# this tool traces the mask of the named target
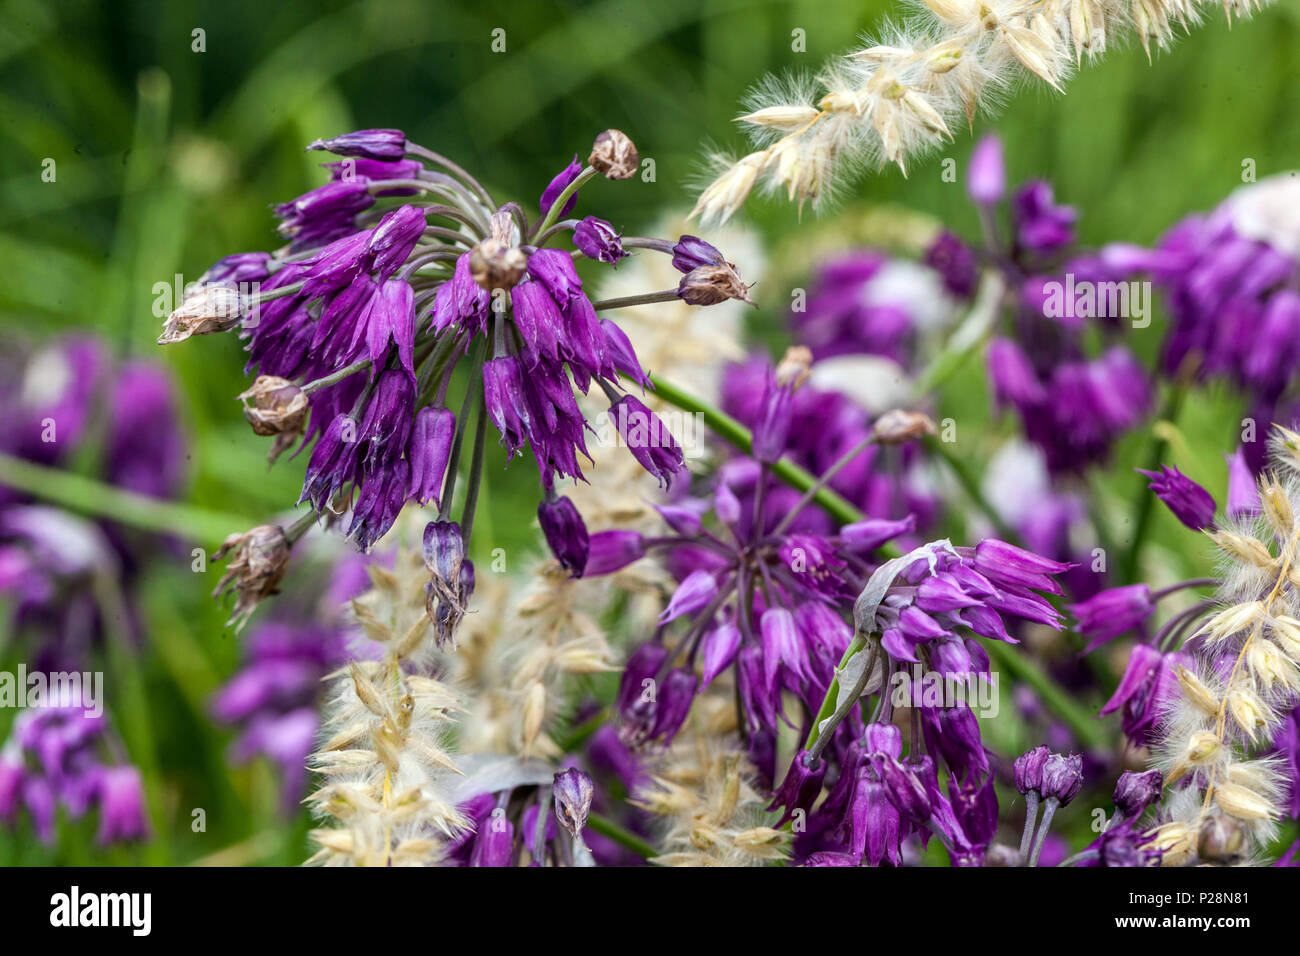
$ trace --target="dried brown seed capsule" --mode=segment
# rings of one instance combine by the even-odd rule
[[[592,151],[587,163],[612,181],[632,178],[639,168],[640,160],[638,152],[630,138],[617,129],[608,129],[599,134],[594,142]]]

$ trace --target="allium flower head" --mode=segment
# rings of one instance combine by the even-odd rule
[[[365,551],[386,533],[407,501],[433,502],[446,523],[463,469],[469,486],[460,523],[469,535],[482,474],[484,422],[490,422],[511,456],[527,447],[535,460],[548,527],[558,533],[551,491],[563,479],[583,480],[589,424],[575,397],[598,385],[630,454],[666,486],[682,468],[681,447],[646,405],[621,390],[625,376],[644,389],[650,382],[625,334],[602,311],[680,296],[695,305],[747,297],[746,285],[721,255],[709,255],[680,280],[679,288],[593,302],[575,265],[574,255],[599,264],[617,263],[633,248],[676,257],[680,241],[640,238],[623,242],[615,226],[597,216],[568,220],[582,185],[596,175],[626,180],[638,166],[635,146],[616,129],[597,137],[588,166],[575,159],[543,190],[535,222],[516,201],[499,204],[462,167],[386,128],[318,140],[310,146],[348,157],[330,167],[334,179],[275,210],[290,246],[274,254],[250,253],[228,257],[209,270],[196,293],[168,320],[162,341],[239,327],[258,379],[242,397],[255,431],[276,436],[272,458],[299,437],[310,455],[301,497],[323,519],[351,511],[346,533]],[[584,546],[573,515],[564,516],[576,548],[565,558],[577,569]],[[450,396],[453,380],[468,383],[462,397]],[[694,238],[685,245],[701,253],[709,245]],[[573,251],[555,245],[570,237]]]

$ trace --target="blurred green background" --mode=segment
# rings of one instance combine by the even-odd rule
[[[0,7],[0,309],[6,350],[75,330],[92,330],[124,354],[149,356],[174,370],[193,442],[189,500],[204,507],[262,521],[297,498],[303,459],[266,469],[264,444],[246,426],[232,397],[243,388],[242,353],[233,337],[199,339],[164,351],[156,346],[155,283],[191,280],[222,254],[277,246],[269,207],[323,182],[322,155],[302,151],[310,140],[359,127],[394,126],[470,168],[496,194],[533,206],[547,180],[604,127],[621,127],[656,164],[657,182],[594,183],[602,215],[634,235],[668,211],[690,204],[705,145],[742,146],[732,120],[745,90],[768,71],[813,70],[902,7],[879,0],[788,2],[693,0],[566,2],[169,3],[7,0]],[[1213,206],[1241,183],[1243,159],[1254,160],[1259,178],[1300,165],[1300,11],[1291,0],[1229,30],[1219,16],[1149,64],[1139,45],[1116,49],[1072,80],[1064,98],[1035,85],[1014,93],[997,116],[976,126],[1003,135],[1011,179],[1048,176],[1061,200],[1080,207],[1082,240],[1150,242],[1181,215]],[[110,674],[135,690],[116,714],[135,760],[148,774],[156,836],[145,848],[97,853],[89,840],[91,821],[67,828],[53,851],[37,845],[29,833],[0,831],[0,862],[190,862],[220,853],[224,861],[296,863],[303,858],[303,819],[288,827],[277,814],[275,780],[266,767],[229,770],[223,755],[230,736],[206,719],[207,700],[239,660],[238,639],[222,630],[223,613],[206,598],[212,583],[179,561],[150,568],[142,584],[149,645],[127,675]],[[782,203],[751,202],[749,213],[783,276],[803,273],[811,239],[823,250],[866,236],[864,212],[881,203],[910,207],[973,237],[977,226],[961,185],[943,182],[937,157],[902,175],[890,168],[844,192],[842,207],[820,221]],[[1191,406],[1180,423],[1189,443],[1175,462],[1218,494],[1224,485],[1220,453],[1232,443],[1233,402],[1213,394]],[[497,543],[528,542],[532,495],[496,493],[492,500]],[[985,402],[977,368],[953,381],[940,403],[983,435]],[[788,285],[759,281],[755,332],[771,335],[781,326]],[[1157,536],[1172,552],[1188,550],[1170,518],[1162,512]],[[1118,466],[1105,493],[1132,498],[1132,473]],[[946,152],[963,168],[973,141],[964,131]],[[190,808],[207,809],[207,833],[190,832]],[[1154,354],[1162,320],[1133,346]],[[492,52],[493,30],[505,30],[506,52]],[[791,50],[795,29],[806,32],[806,53]],[[46,159],[56,162],[56,182],[40,178]],[[1126,446],[1121,466],[1139,454]],[[0,713],[0,738],[12,716]]]

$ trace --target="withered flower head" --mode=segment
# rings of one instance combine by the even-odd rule
[[[608,129],[599,134],[593,144],[593,148],[587,163],[607,178],[613,180],[631,179],[639,169],[640,159],[635,145],[627,135],[617,129]]]
[[[281,453],[295,442],[304,430],[309,408],[307,395],[293,382],[277,376],[260,375],[249,389],[237,396],[244,404],[243,411],[255,434],[262,436],[277,436],[268,458],[273,464]]]
[[[586,825],[594,793],[593,781],[589,775],[577,769],[571,768],[554,775],[553,790],[556,819],[575,839],[579,839],[581,832]]]
[[[883,414],[876,420],[873,431],[876,441],[881,444],[890,445],[901,444],[918,439],[925,435],[936,435],[936,428],[929,416],[923,413],[901,409],[894,409]]]
[[[435,626],[435,636],[440,647],[450,639],[454,645],[455,632],[464,615],[474,588],[474,571],[472,563],[465,556],[464,541],[459,523],[452,521],[435,521],[428,524],[425,529],[423,553],[425,564],[432,576],[427,587],[426,612]]]
[[[196,334],[209,334],[227,331],[239,324],[244,312],[244,298],[237,287],[215,284],[204,286],[192,294],[188,295],[179,307],[172,312],[165,321],[163,331],[157,340],[159,344],[169,344],[182,341]]]
[[[512,289],[524,276],[528,263],[528,257],[521,249],[500,238],[493,237],[482,240],[473,247],[470,253],[469,267],[472,278],[477,285],[490,292]]]
[[[686,273],[679,282],[677,295],[690,305],[708,306],[718,304],[729,299],[736,299],[754,305],[748,293],[749,287],[742,282],[732,263],[701,265]]]
[[[213,557],[215,561],[231,556],[226,570],[213,592],[213,597],[219,599],[233,590],[237,597],[228,623],[241,628],[260,602],[278,593],[278,586],[286,571],[291,545],[282,528],[277,525],[256,526],[245,533],[229,535]]]

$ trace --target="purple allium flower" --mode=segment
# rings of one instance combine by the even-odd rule
[[[947,291],[961,299],[971,299],[979,285],[979,263],[974,251],[952,232],[944,229],[926,251],[924,262],[939,274]]]
[[[1044,181],[1035,181],[1018,188],[1012,200],[1012,216],[1018,247],[1032,254],[1042,256],[1051,255],[1074,242],[1077,213],[1072,207],[1056,205],[1051,185]]]
[[[614,529],[607,531],[598,532],[590,536],[587,562],[584,573],[588,576],[597,576],[615,572],[640,559],[645,553],[645,541],[641,534],[634,531]]]
[[[891,259],[870,250],[851,253],[819,267],[803,310],[790,313],[789,320],[798,341],[811,349],[816,360],[852,354],[880,355],[902,365],[909,365],[920,329],[937,325],[945,319],[950,306],[945,304],[943,274],[912,262]]]
[[[401,130],[391,129],[369,129],[343,134],[334,138],[317,140],[310,144],[308,150],[325,150],[337,155],[361,157],[372,160],[394,161],[402,159],[407,151],[405,134]]]
[[[91,700],[66,697],[49,706],[22,711],[15,720],[9,740],[0,745],[0,820],[13,824],[19,809],[25,810],[41,841],[53,842],[55,817],[60,807],[74,820],[96,808],[99,812],[98,844],[102,845],[145,838],[148,831],[141,778],[138,769],[130,765],[111,765],[101,761],[101,751],[121,752],[122,744],[114,738],[104,716],[91,710]]]
[[[408,453],[411,467],[411,498],[421,504],[432,501],[436,507],[440,504],[442,487],[454,437],[456,423],[454,414],[449,409],[426,406],[416,414]]]
[[[1062,807],[1069,804],[1081,789],[1082,783],[1082,756],[1077,754],[1067,756],[1054,753],[1049,755],[1043,764],[1040,794],[1044,799],[1056,799]]]
[[[544,216],[550,212],[553,205],[567,187],[575,181],[582,170],[582,166],[575,153],[573,160],[551,181],[543,192],[539,202],[540,211]],[[576,193],[568,199],[558,215],[559,219],[564,219],[571,213],[577,202]]]
[[[475,836],[469,865],[473,867],[505,867],[510,865],[513,856],[515,827],[505,816],[504,808],[496,808],[480,823]],[[536,816],[536,808],[534,808],[534,820]]]
[[[1032,408],[1042,403],[1046,393],[1028,358],[1017,344],[1007,339],[998,338],[990,342],[987,352],[988,375],[995,401],[1000,407],[1010,405],[1018,408]]]
[[[723,623],[709,632],[705,637],[703,643],[703,676],[701,689],[706,688],[719,673],[731,666],[742,641],[742,636],[738,627],[730,623]]]
[[[968,194],[977,205],[993,206],[1001,202],[1006,192],[1006,176],[1002,145],[1000,139],[994,135],[985,135],[976,145],[971,155],[967,181]]]
[[[1089,653],[1098,647],[1120,635],[1141,626],[1154,610],[1155,606],[1149,587],[1143,583],[1104,590],[1083,602],[1069,606],[1069,611],[1078,620],[1078,631],[1090,639],[1083,653]]]
[[[1050,753],[1048,747],[1040,745],[1026,752],[1016,759],[1014,763],[1014,780],[1016,788],[1021,794],[1041,791],[1043,784],[1043,770]]]
[[[621,397],[610,406],[609,415],[622,439],[638,462],[664,486],[668,486],[684,466],[683,452],[677,442],[660,419],[634,396],[628,394]]]
[[[1150,275],[1165,290],[1172,322],[1164,343],[1163,364],[1166,374],[1175,375],[1186,365],[1202,378],[1224,378],[1245,389],[1254,401],[1251,414],[1261,421],[1272,420],[1300,355],[1296,330],[1300,328],[1300,299],[1294,291],[1294,279],[1300,272],[1300,249],[1294,241],[1295,226],[1285,212],[1294,208],[1294,177],[1283,175],[1243,187],[1208,214],[1188,217],[1173,227],[1158,243]],[[1264,443],[1246,445],[1247,458],[1253,471],[1263,468]]]
[[[799,811],[805,815],[810,814],[820,792],[827,767],[826,762],[814,759],[810,762],[808,751],[801,750],[794,757],[786,777],[767,808],[769,812],[783,807],[782,817],[774,826],[781,827]]]
[[[1122,726],[1125,734],[1137,743],[1146,743],[1151,739],[1167,707],[1178,695],[1176,667],[1181,666],[1190,668],[1192,663],[1190,656],[1181,651],[1165,654],[1145,644],[1136,644],[1132,649],[1124,674],[1116,691],[1099,712],[1102,717],[1122,709]]]
[[[166,320],[162,342],[240,326],[252,371],[297,401],[294,433],[311,452],[300,498],[323,516],[351,512],[347,532],[364,551],[387,532],[407,502],[436,503],[444,520],[453,507],[441,487],[460,479],[448,474],[453,453],[469,464],[460,525],[470,531],[485,456],[473,422],[491,420],[511,458],[528,446],[543,489],[552,489],[557,478],[581,478],[589,425],[575,396],[597,385],[609,400],[611,418],[634,458],[665,485],[683,469],[683,449],[644,404],[622,391],[625,377],[646,389],[651,383],[625,334],[602,313],[644,298],[636,295],[592,304],[570,249],[547,245],[567,237],[590,265],[615,262],[624,255],[620,237],[602,217],[569,221],[583,167],[576,158],[544,189],[536,222],[518,202],[499,203],[461,166],[407,140],[400,130],[364,130],[311,144],[349,158],[327,166],[332,180],[275,209],[289,246],[273,254],[249,253],[226,257],[208,272],[203,288]],[[677,258],[691,254],[703,260],[684,281],[694,303],[714,296],[747,298],[747,288],[717,249],[686,236],[676,242],[643,237],[637,247]],[[472,565],[463,560],[460,579],[434,580],[429,604],[442,639],[449,637],[473,582]],[[612,179],[628,178],[637,163],[635,146],[613,129],[602,134],[591,151],[591,166]],[[584,550],[579,523],[560,505],[543,507],[543,520],[562,560],[577,570]],[[449,408],[473,409],[480,386],[485,416],[453,416]],[[253,424],[267,429],[265,409],[256,407]],[[596,568],[610,569],[609,551],[597,554]]]
[[[621,244],[621,234],[615,230],[609,222],[588,215],[574,228],[573,239],[575,247],[589,258],[602,262],[613,264],[627,256]]]
[[[1231,457],[1225,456],[1228,463],[1228,485],[1225,512],[1231,518],[1257,514],[1260,510],[1259,497],[1254,475],[1247,463],[1243,448],[1239,447]]]
[[[356,228],[356,216],[372,207],[375,201],[365,182],[328,182],[274,209],[281,222],[278,228],[281,235],[291,240],[291,247],[296,253],[327,245],[354,232]]]
[[[673,267],[684,274],[689,273],[703,266],[720,266],[726,263],[725,258],[719,250],[709,243],[695,236],[683,235],[671,249]]]
[[[98,799],[100,810],[100,822],[96,838],[99,845],[143,839],[147,836],[149,828],[145,813],[145,806],[142,777],[138,769],[130,765],[102,767],[98,773]]]
[[[810,353],[804,348],[794,361],[783,361],[766,382],[760,406],[760,413],[754,426],[751,454],[757,461],[767,464],[776,463],[786,448],[793,416],[793,394],[807,377]]]
[[[590,538],[585,524],[577,508],[569,498],[561,496],[540,501],[538,508],[538,520],[552,554],[564,569],[575,577],[582,577],[587,564],[590,545]]]
[[[1120,775],[1115,788],[1113,797],[1114,803],[1122,818],[1126,820],[1136,819],[1153,803],[1160,798],[1163,785],[1163,774],[1158,768],[1143,772],[1126,771]]]
[[[1151,479],[1150,488],[1169,508],[1182,523],[1193,530],[1201,530],[1213,526],[1216,507],[1213,497],[1201,486],[1184,475],[1175,467],[1162,465],[1159,472],[1136,469]]]
[[[279,606],[271,617],[254,625],[247,634],[242,667],[212,700],[212,712],[220,723],[235,725],[242,729],[231,749],[232,758],[240,764],[262,754],[281,772],[283,808],[290,813],[300,800],[307,781],[307,759],[314,749],[319,723],[317,705],[324,677],[345,661],[347,637],[340,609],[369,586],[368,559],[352,553],[335,564],[323,582],[324,595],[318,607],[308,609],[292,603]]]
[[[412,159],[378,160],[363,158],[350,158],[338,162],[323,164],[330,172],[332,180],[338,182],[360,181],[369,185],[394,180],[417,180],[424,167],[420,161]],[[378,197],[418,195],[419,190],[413,186],[396,186],[392,188],[375,190],[374,194]]]

